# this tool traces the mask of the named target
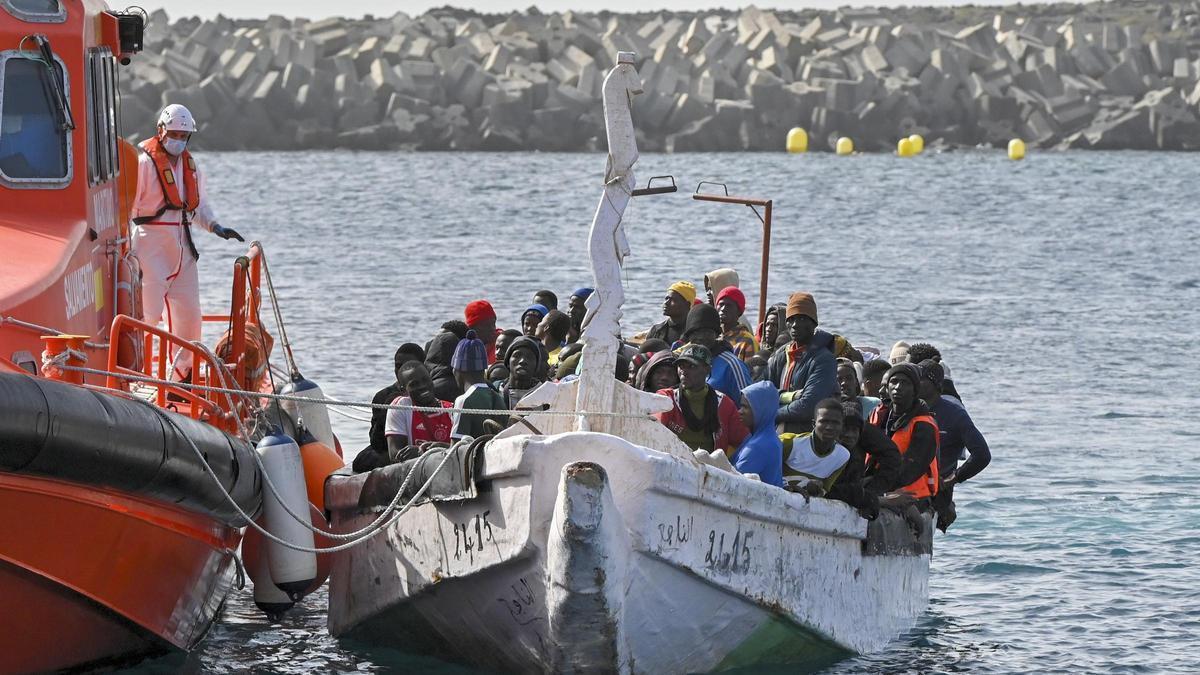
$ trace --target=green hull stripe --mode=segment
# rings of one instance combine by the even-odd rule
[[[823,668],[846,657],[851,653],[791,621],[776,616],[772,616],[752,633],[719,664],[715,670],[727,670],[753,667],[760,668],[765,665],[807,666],[813,669]]]

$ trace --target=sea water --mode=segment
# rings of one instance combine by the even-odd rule
[[[748,207],[696,202],[690,197],[700,180],[725,182],[730,194],[774,200],[768,298],[780,303],[795,289],[815,293],[822,328],[885,351],[897,339],[930,341],[940,348],[966,405],[995,457],[986,471],[956,490],[959,521],[935,539],[928,612],[886,652],[839,661],[824,672],[1194,672],[1200,664],[1200,353],[1200,209],[1197,205],[1198,156],[1166,153],[1039,153],[1020,163],[991,152],[927,153],[919,157],[758,154],[646,155],[635,166],[640,184],[653,175],[674,175],[679,193],[633,199],[623,221],[632,251],[625,264],[625,326],[629,335],[659,320],[665,287],[679,278],[701,285],[705,271],[735,267],[756,314],[763,226]],[[198,158],[221,223],[265,244],[283,317],[301,370],[333,397],[363,401],[392,380],[392,352],[402,342],[424,343],[471,300],[486,297],[496,306],[502,328],[515,325],[537,289],[553,289],[563,305],[573,288],[590,285],[585,237],[601,193],[605,156],[598,154],[408,154],[336,153],[202,153]],[[331,639],[326,630],[324,589],[271,625],[253,605],[249,589],[232,593],[221,620],[194,653],[144,661],[136,671],[242,672],[383,671],[472,672],[423,657]],[[231,260],[246,247],[197,232],[205,310],[218,313],[229,305]],[[350,455],[367,443],[367,424],[334,414],[334,428]]]

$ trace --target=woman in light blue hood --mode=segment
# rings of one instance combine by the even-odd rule
[[[730,460],[740,473],[757,473],[765,484],[783,487],[782,463],[782,444],[776,432],[776,417],[779,407],[779,390],[771,381],[753,383],[742,390],[742,401],[739,411],[743,422],[751,432],[741,444]]]

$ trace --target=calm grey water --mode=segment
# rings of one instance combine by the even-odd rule
[[[969,409],[996,457],[986,472],[957,490],[959,521],[935,543],[929,612],[886,653],[843,660],[825,672],[1194,672],[1200,660],[1200,456],[1200,367],[1195,348],[1200,335],[1200,217],[1195,188],[1200,158],[1183,154],[1115,153],[1038,154],[1014,164],[998,152],[960,152],[901,160],[890,156],[658,155],[642,157],[637,175],[675,174],[685,194],[635,199],[624,221],[634,255],[627,261],[627,324],[630,333],[655,321],[665,285],[723,266],[736,266],[756,306],[760,236],[758,222],[745,207],[695,203],[687,195],[701,179],[726,181],[732,193],[776,199],[769,299],[780,302],[794,289],[816,293],[822,325],[860,344],[886,348],[896,339],[926,339],[940,347]],[[605,158],[601,155],[467,154],[242,153],[200,157],[223,223],[265,243],[301,368],[331,396],[365,400],[391,379],[391,353],[401,341],[423,342],[474,297],[490,298],[506,327],[513,325],[537,288],[554,288],[562,298],[588,281],[584,238],[599,196]],[[335,641],[326,633],[323,590],[273,627],[264,622],[245,591],[233,594],[223,620],[194,654],[143,662],[140,671],[468,671],[414,656]],[[203,294],[210,312],[228,304],[230,256],[243,249],[201,234]],[[335,430],[348,449],[366,444],[366,425],[335,416]]]

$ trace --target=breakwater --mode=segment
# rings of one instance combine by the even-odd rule
[[[851,137],[860,151],[891,151],[900,137],[921,133],[930,147],[1005,145],[1014,137],[1040,148],[1200,150],[1200,0],[1176,2],[1121,1],[1100,3],[986,7],[773,11],[763,10],[614,14],[610,12],[490,15],[443,7],[422,15],[312,21],[275,16],[252,20],[183,18],[172,22],[162,10],[149,16],[145,50],[121,75],[123,131],[132,139],[150,135],[157,112],[167,102],[191,107],[203,126],[195,145],[209,149],[370,149],[575,151],[604,148],[604,128],[599,102],[601,82],[619,50],[637,52],[645,93],[634,101],[635,122],[643,152],[781,150],[789,128],[806,128],[812,150],[832,150],[838,136]]]

